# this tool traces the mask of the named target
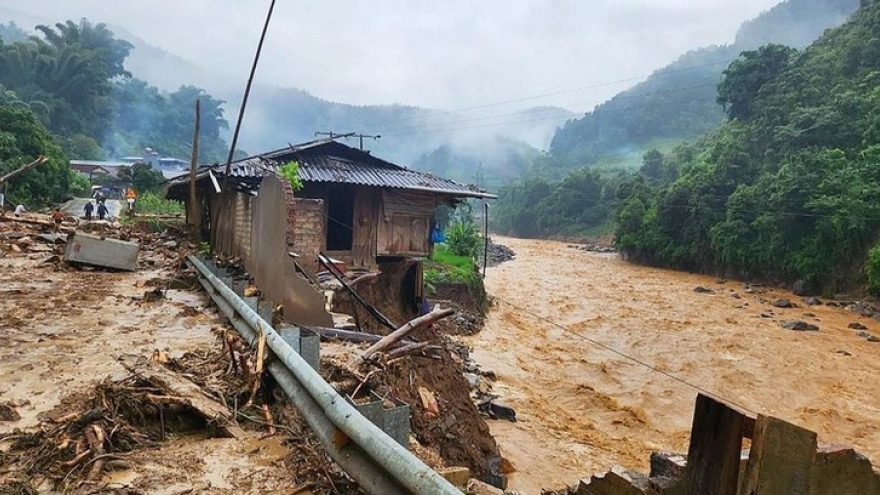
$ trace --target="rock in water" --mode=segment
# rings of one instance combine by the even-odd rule
[[[801,331],[819,331],[819,327],[815,325],[807,323],[803,321],[799,320],[789,320],[782,323],[783,327],[790,330]]]
[[[777,299],[772,305],[778,308],[792,308],[795,306],[794,305],[790,300],[786,299]]]
[[[714,294],[714,290],[701,286],[696,286],[693,291],[696,293],[713,294]]]
[[[862,324],[857,322],[853,322],[848,325],[848,328],[851,329],[863,331],[864,330],[868,330],[868,328]]]

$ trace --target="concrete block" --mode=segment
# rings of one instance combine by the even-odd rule
[[[259,301],[258,303],[257,310],[258,314],[267,322],[271,325],[274,308],[274,304],[269,301]]]
[[[471,478],[467,483],[466,489],[468,494],[473,495],[504,495],[504,491],[500,489],[487,484],[481,481]]]
[[[248,283],[246,280],[238,279],[234,279],[232,283],[232,288],[235,293],[240,296],[243,296],[245,288],[247,287]]]
[[[298,327],[288,325],[284,325],[277,331],[280,335],[297,353],[301,353],[301,337],[300,328]]]
[[[242,299],[247,306],[254,311],[258,311],[258,307],[259,299],[258,297],[242,297]]]
[[[838,494],[855,495],[867,495],[880,493],[880,477],[875,471],[869,459],[857,453],[852,447],[843,445],[824,445],[818,448],[814,460],[811,473],[810,495],[834,495]]]
[[[396,440],[399,444],[408,449],[409,447],[410,423],[411,412],[408,404],[403,403],[384,410],[383,429],[389,436]]]
[[[601,474],[594,475],[587,481],[581,480],[575,492],[576,495],[644,495],[647,491],[638,487],[630,477],[618,467],[611,471]]]
[[[465,487],[470,479],[471,475],[470,469],[466,467],[448,467],[439,469],[436,471],[448,481],[457,487]]]
[[[109,239],[79,232],[75,232],[69,237],[64,256],[64,261],[69,262],[134,272],[137,268],[137,258],[140,244],[113,239]]]
[[[300,336],[300,354],[313,369],[319,372],[320,364],[320,338],[316,335]]]

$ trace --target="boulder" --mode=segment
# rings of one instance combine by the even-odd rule
[[[857,322],[853,322],[853,323],[848,324],[848,328],[861,331],[868,330],[868,328],[862,324]]]
[[[772,305],[778,308],[792,308],[796,306],[790,301],[791,300],[786,299],[777,299]]]
[[[819,331],[819,327],[815,325],[807,323],[803,321],[799,320],[789,320],[782,323],[782,327],[790,330],[801,331]]]
[[[696,293],[713,294],[714,294],[714,290],[701,286],[697,286],[692,290]]]
[[[792,284],[792,292],[799,296],[811,296],[815,295],[815,287],[810,283],[804,280],[800,279]]]

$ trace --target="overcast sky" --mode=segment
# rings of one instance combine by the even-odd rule
[[[258,74],[259,81],[300,88],[328,100],[359,104],[403,103],[435,108],[454,109],[579,88],[583,89],[527,101],[531,105],[558,105],[581,113],[694,47],[731,42],[738,26],[781,0],[361,0],[279,0],[276,7]],[[270,0],[3,0],[3,6],[58,21],[82,18],[122,26],[151,43],[225,75],[245,80]]]

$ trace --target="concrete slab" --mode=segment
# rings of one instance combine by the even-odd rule
[[[96,236],[79,232],[74,232],[69,236],[64,256],[64,262],[83,264],[134,272],[137,268],[137,258],[140,244]]]

